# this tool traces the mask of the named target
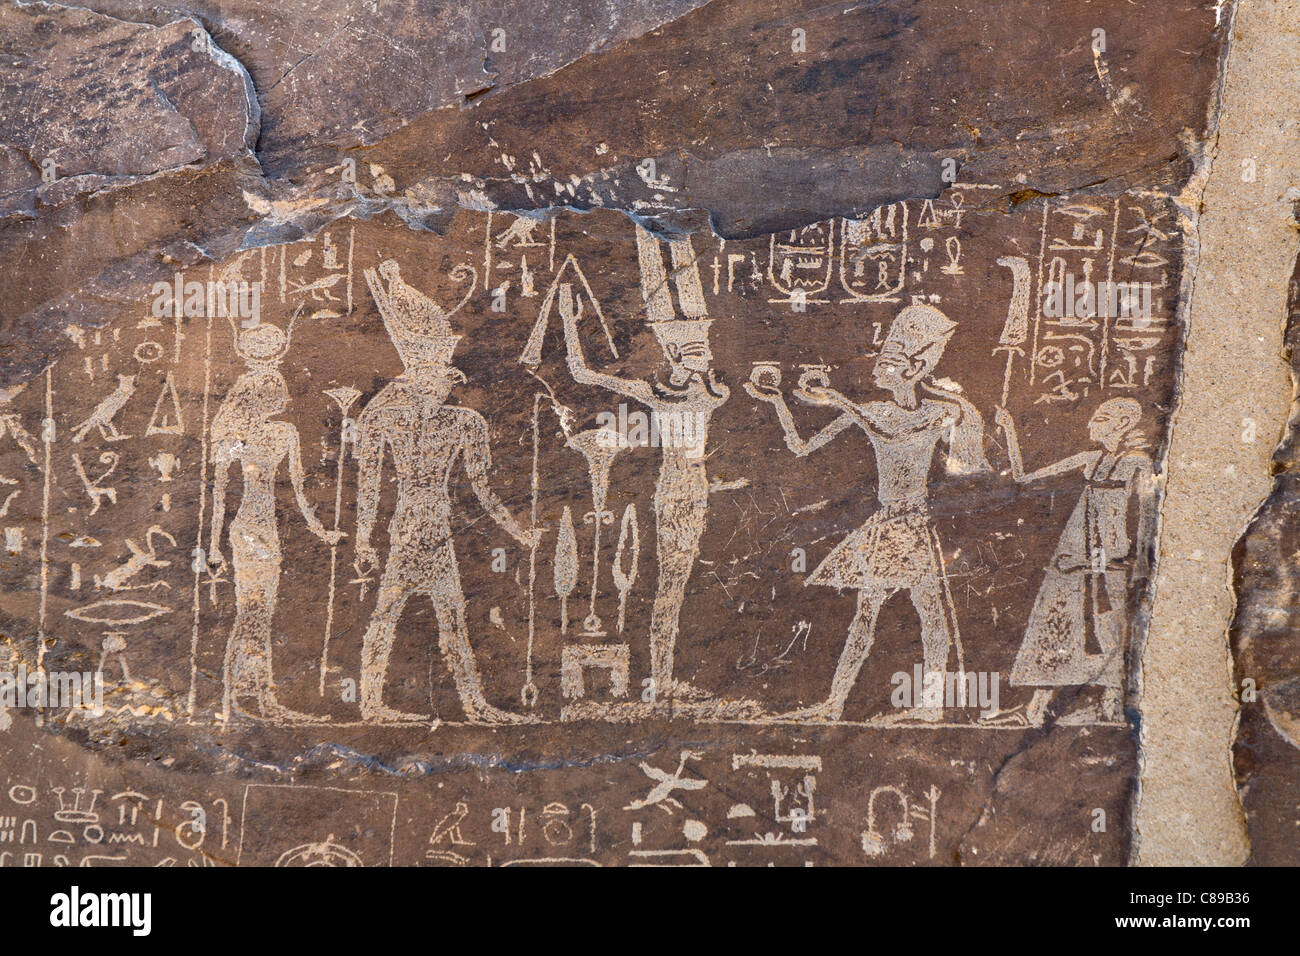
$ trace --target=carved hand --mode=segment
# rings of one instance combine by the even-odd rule
[[[743,384],[746,392],[755,399],[773,404],[783,401],[783,396],[778,386],[763,384],[758,384],[752,381],[748,381]]]

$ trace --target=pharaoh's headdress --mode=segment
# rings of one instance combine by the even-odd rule
[[[882,354],[889,351],[900,352],[910,359],[924,361],[932,370],[938,362],[948,342],[956,328],[956,323],[951,321],[936,307],[924,304],[915,304],[906,307],[899,312],[891,324],[882,346]]]
[[[927,391],[958,406],[960,414],[949,435],[948,470],[957,474],[988,471],[990,467],[983,449],[984,437],[982,417],[976,407],[962,395],[960,385],[944,380],[935,380],[930,376],[942,355],[957,326],[939,308],[924,304],[913,304],[902,309],[893,321],[882,345],[881,354],[901,354],[910,360],[924,362],[928,374],[919,384]]]
[[[661,345],[676,344],[707,338],[711,322],[708,318],[698,266],[689,237],[668,239],[673,283],[677,292],[677,309],[675,309],[658,239],[638,224],[636,231],[641,287],[649,323]]]
[[[461,337],[453,333],[448,319],[463,306],[473,293],[478,275],[471,267],[461,265],[452,269],[450,276],[459,281],[470,278],[470,287],[461,302],[449,311],[444,311],[433,299],[410,286],[401,277],[398,263],[390,259],[382,262],[377,269],[365,269],[364,274],[390,337],[405,367],[410,368],[429,365],[448,365],[455,348]],[[381,279],[387,282],[386,290]]]

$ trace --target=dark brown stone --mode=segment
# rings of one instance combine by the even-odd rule
[[[1223,37],[1213,10],[1186,3],[1029,4],[963,10],[933,3],[646,2],[628,5],[498,4],[360,12],[340,5],[103,5],[102,10],[8,7],[0,148],[2,352],[0,666],[106,672],[107,717],[7,709],[0,806],[71,838],[41,849],[42,862],[304,863],[1124,864],[1131,855],[1141,697],[1136,672],[1149,608],[1155,510],[1177,384],[1189,218],[1181,193],[1201,161]],[[617,449],[602,497],[591,429],[652,407],[708,415],[702,456],[650,446]],[[1076,280],[1151,283],[1150,317],[1050,317],[1048,284]],[[942,666],[997,683],[998,700],[913,710],[892,694],[924,661],[923,629]],[[261,283],[257,316],[158,315],[156,282]],[[837,420],[817,376],[859,408],[828,446],[797,456],[773,406],[774,368],[801,440]],[[835,678],[857,612],[885,594],[860,673]],[[928,389],[888,386],[894,345]],[[454,638],[458,590],[482,699]],[[573,301],[586,369],[566,354],[565,313]],[[384,613],[383,576],[410,599],[401,615]],[[396,634],[386,672],[372,657],[385,623]],[[1000,406],[1014,422],[1028,480],[1022,483]],[[651,653],[679,621],[671,669]],[[61,178],[42,183],[40,161],[51,154]],[[368,567],[365,506],[376,508]],[[303,461],[300,503],[290,472]]]

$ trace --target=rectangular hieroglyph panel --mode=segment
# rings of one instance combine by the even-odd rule
[[[1125,862],[1135,769],[1136,683],[1160,466],[1174,393],[1183,246],[1172,201],[1156,190],[986,206],[1006,185],[957,182],[937,200],[912,200],[751,240],[652,235],[614,212],[535,219],[461,211],[443,235],[419,234],[386,220],[339,220],[310,240],[246,251],[210,268],[182,270],[102,331],[70,330],[71,347],[3,406],[4,629],[13,660],[58,671],[104,670],[106,716],[69,715],[65,731],[95,749],[163,754],[202,774],[236,769],[250,780],[213,778],[162,834],[129,837],[125,808],[155,801],[145,784],[76,818],[63,857],[100,856],[105,837],[136,863],[206,854],[223,863],[254,851],[258,862],[391,858],[397,863],[774,863]],[[96,781],[6,771],[18,827],[97,791]],[[264,788],[289,770],[333,801],[282,835],[265,830],[285,793]]]

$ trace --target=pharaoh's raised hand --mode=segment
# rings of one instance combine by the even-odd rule
[[[803,403],[811,405],[846,405],[850,404],[847,399],[830,387],[829,379],[825,371],[819,368],[807,369],[801,376],[794,391],[795,396]]]
[[[757,384],[752,381],[746,381],[744,385],[745,391],[751,396],[758,400],[774,404],[778,402],[783,402],[784,398],[778,386],[764,384]]]
[[[794,394],[801,402],[811,405],[825,405],[840,404],[837,400],[838,395],[828,388],[816,386],[796,388]]]
[[[780,372],[776,367],[760,365],[755,367],[749,379],[744,384],[745,391],[755,399],[773,404],[785,402],[780,389]]]

